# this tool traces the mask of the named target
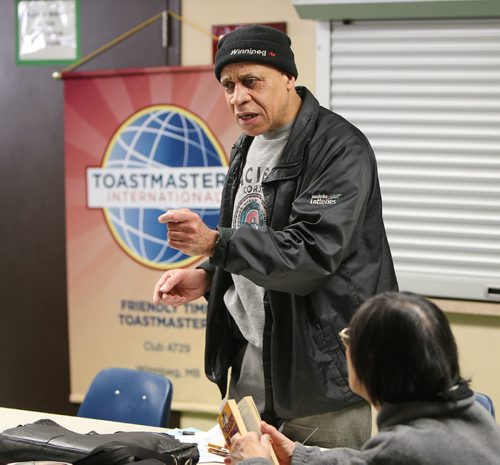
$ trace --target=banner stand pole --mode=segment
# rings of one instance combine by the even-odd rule
[[[63,73],[71,71],[86,63],[131,36],[153,23],[162,17],[163,12],[161,12],[113,39],[102,46],[61,70],[53,73],[52,77],[57,80],[61,80],[63,76]]]
[[[218,39],[218,37],[189,21],[188,21],[179,15],[169,10],[167,10],[159,13],[150,18],[108,42],[102,46],[61,70],[53,72],[52,75],[53,79],[58,80],[63,79],[63,74],[66,72],[72,71],[84,64],[90,61],[94,58],[138,32],[160,19],[166,14],[171,16],[180,21],[184,21],[202,32],[206,33]]]

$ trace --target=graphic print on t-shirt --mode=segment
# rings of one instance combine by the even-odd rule
[[[236,213],[234,216],[235,228],[239,228],[242,224],[249,224],[252,228],[257,229],[265,223],[266,216],[262,196],[256,193],[244,196],[238,203],[236,209]]]
[[[266,214],[265,205],[262,192],[262,181],[269,171],[269,167],[256,166],[249,163],[244,169],[239,188],[235,200],[235,206],[233,218],[233,227],[238,228],[243,225],[246,224],[255,229],[265,224],[266,220]]]

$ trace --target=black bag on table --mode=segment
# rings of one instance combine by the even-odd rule
[[[167,433],[145,432],[118,432],[110,434],[100,434],[93,432],[84,434],[71,431],[49,419],[43,419],[36,422],[8,429],[0,433],[0,465],[4,465],[11,462],[44,460],[68,462],[77,465],[118,465],[134,462],[140,462],[144,465],[195,465],[199,459],[199,452],[196,443],[183,443]]]

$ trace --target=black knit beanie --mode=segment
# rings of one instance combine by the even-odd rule
[[[277,29],[269,26],[259,25],[253,25],[237,29],[223,36],[218,43],[218,48],[215,58],[215,74],[218,81],[220,81],[221,72],[224,67],[229,64],[239,62],[254,62],[274,67],[284,72],[297,78],[298,72],[294,60],[294,55],[290,47],[291,41],[287,35]]]

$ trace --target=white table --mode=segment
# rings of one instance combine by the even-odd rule
[[[221,457],[208,453],[206,443],[217,441],[219,434],[216,428],[213,432],[205,433],[197,430],[195,435],[183,435],[183,431],[190,430],[170,429],[110,421],[90,419],[86,418],[33,411],[5,408],[0,407],[0,432],[17,426],[35,422],[41,419],[51,419],[67,429],[80,433],[87,433],[91,431],[101,434],[113,433],[119,431],[148,431],[166,433],[173,435],[182,442],[197,442],[200,455],[199,463],[220,463],[224,461]]]
[[[90,419],[73,416],[62,415],[42,412],[5,408],[0,407],[0,431],[24,424],[31,423],[41,419],[50,419],[70,430],[81,433],[86,433],[93,431],[101,434],[112,433],[118,431],[140,431],[169,432],[170,430],[163,428],[110,421]]]

